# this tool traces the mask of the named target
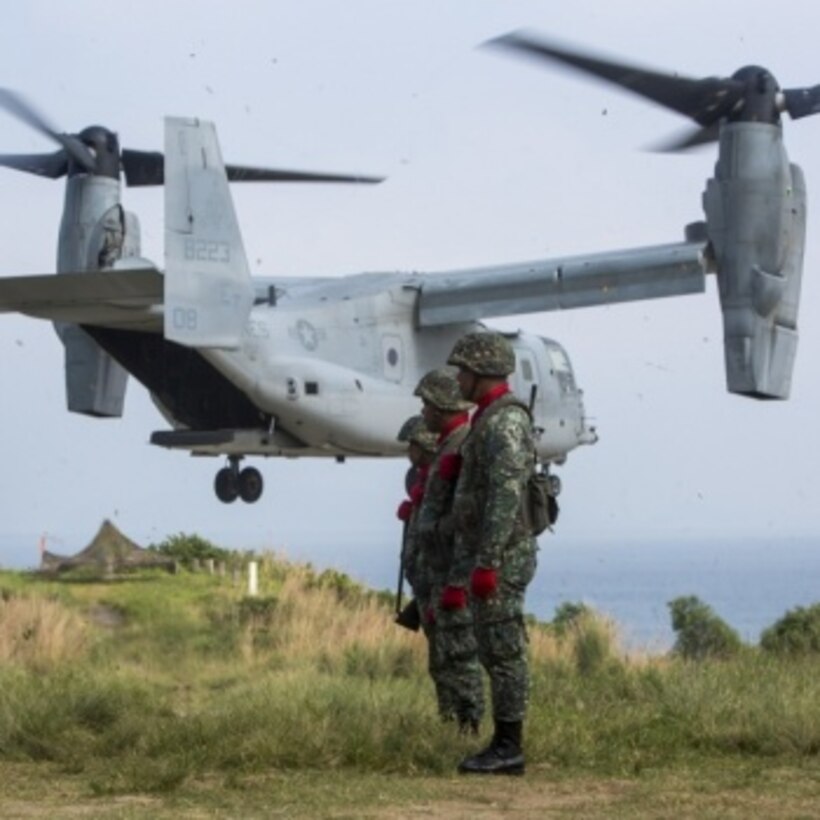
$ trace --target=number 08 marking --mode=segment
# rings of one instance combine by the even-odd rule
[[[198,320],[197,310],[193,308],[174,308],[172,314],[172,323],[174,328],[179,330],[192,331],[197,330]]]

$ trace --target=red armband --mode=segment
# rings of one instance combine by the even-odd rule
[[[492,596],[495,592],[497,588],[497,574],[496,569],[480,567],[476,567],[471,574],[471,589],[474,595],[480,599],[486,599]]]
[[[441,596],[441,607],[445,610],[454,610],[466,608],[467,603],[467,594],[465,588],[458,586],[451,586],[447,585],[444,589]]]

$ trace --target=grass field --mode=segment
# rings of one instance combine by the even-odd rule
[[[393,625],[388,595],[366,591],[335,571],[321,573],[267,556],[261,563],[259,596],[247,598],[241,581],[209,574],[151,572],[103,581],[89,577],[55,581],[17,573],[0,573],[0,816],[489,817],[503,814],[518,817],[820,817],[820,661],[815,653],[783,658],[748,647],[730,659],[688,662],[678,658],[627,656],[620,650],[613,626],[588,613],[561,630],[550,624],[529,624],[533,696],[525,734],[529,770],[525,778],[465,779],[453,774],[458,760],[478,744],[437,721],[422,638]]]

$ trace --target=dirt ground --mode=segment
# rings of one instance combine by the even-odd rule
[[[168,794],[152,795],[94,794],[93,777],[63,773],[30,764],[0,764],[0,818],[235,818],[371,818],[375,820],[402,820],[406,818],[440,818],[444,820],[483,818],[744,818],[820,818],[820,764],[787,768],[731,767],[720,770],[664,771],[629,779],[584,776],[560,777],[549,771],[529,771],[524,777],[465,778],[403,777],[396,775],[358,775],[352,772],[299,772],[262,774],[230,782],[216,776],[187,783]]]

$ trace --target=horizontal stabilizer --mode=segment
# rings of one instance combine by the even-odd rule
[[[53,274],[0,278],[0,312],[18,312],[37,318],[83,325],[123,328],[157,332],[161,330],[161,306],[163,299],[163,276],[158,270],[141,266],[133,269],[122,269],[90,272]]]

